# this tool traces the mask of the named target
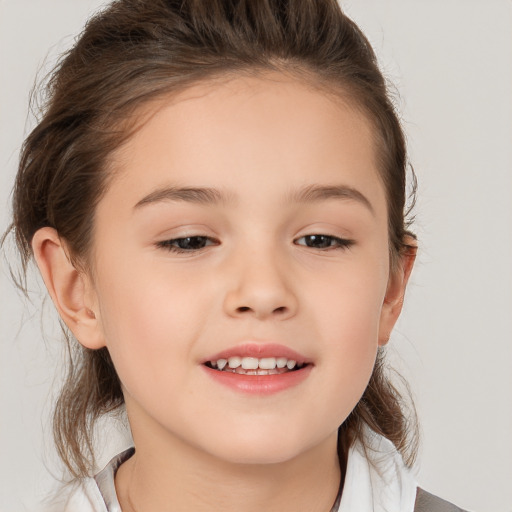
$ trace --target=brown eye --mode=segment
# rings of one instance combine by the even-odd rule
[[[165,248],[171,251],[180,252],[189,252],[196,251],[202,249],[207,246],[214,244],[214,241],[208,237],[204,236],[189,236],[191,237],[186,237],[167,240],[162,241],[157,244],[160,247]]]
[[[316,249],[343,248],[348,247],[353,244],[353,241],[329,235],[317,234],[303,236],[295,241],[299,245],[300,245]]]

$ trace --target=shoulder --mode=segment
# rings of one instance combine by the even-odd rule
[[[431,494],[419,487],[418,486],[417,491],[414,512],[467,512],[462,509],[436,496]]]
[[[52,500],[51,507],[44,512],[122,512],[117,498],[114,479],[118,467],[134,453],[134,448],[132,447],[115,456],[102,470],[93,477],[88,477],[76,480],[71,484],[65,486],[60,490],[56,499]]]
[[[94,478],[93,477],[80,479],[68,484],[62,485],[56,492],[52,498],[48,499],[45,508],[45,512],[108,512],[107,508]]]

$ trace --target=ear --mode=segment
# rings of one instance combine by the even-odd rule
[[[389,340],[393,328],[401,312],[403,305],[406,288],[415,261],[417,250],[417,241],[411,236],[407,235],[404,241],[406,246],[399,257],[400,259],[398,266],[390,275],[382,309],[379,327],[379,336],[378,340],[379,346],[384,346]]]
[[[96,297],[90,280],[83,272],[79,272],[72,263],[65,243],[59,236],[55,228],[45,227],[38,230],[33,237],[32,242],[33,254],[47,289],[61,318],[76,338],[85,348],[98,349],[106,345],[100,325]]]

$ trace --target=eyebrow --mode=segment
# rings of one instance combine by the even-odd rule
[[[310,185],[292,192],[289,197],[290,202],[305,203],[315,202],[332,199],[353,200],[363,205],[373,214],[375,214],[374,208],[368,198],[358,190],[352,187],[341,185]]]
[[[221,203],[225,204],[234,202],[234,195],[214,188],[204,187],[175,187],[172,186],[160,188],[150,193],[137,202],[134,208],[137,209],[145,205],[167,201],[176,201],[207,205],[215,205]],[[287,201],[291,203],[305,203],[318,202],[331,199],[353,200],[363,205],[374,215],[374,209],[368,198],[355,188],[343,185],[309,185],[291,192],[287,197]]]
[[[136,203],[135,209],[145,205],[165,201],[180,201],[208,205],[212,205],[220,203],[229,203],[233,198],[228,194],[217,189],[205,187],[163,187],[152,192]]]

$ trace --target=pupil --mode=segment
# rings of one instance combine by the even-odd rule
[[[181,249],[199,249],[204,247],[205,246],[205,242],[204,237],[201,237],[198,236],[194,237],[189,237],[183,238],[179,240],[178,244]]]
[[[330,237],[323,235],[309,235],[306,239],[306,244],[310,247],[321,248],[325,248],[330,246]]]

